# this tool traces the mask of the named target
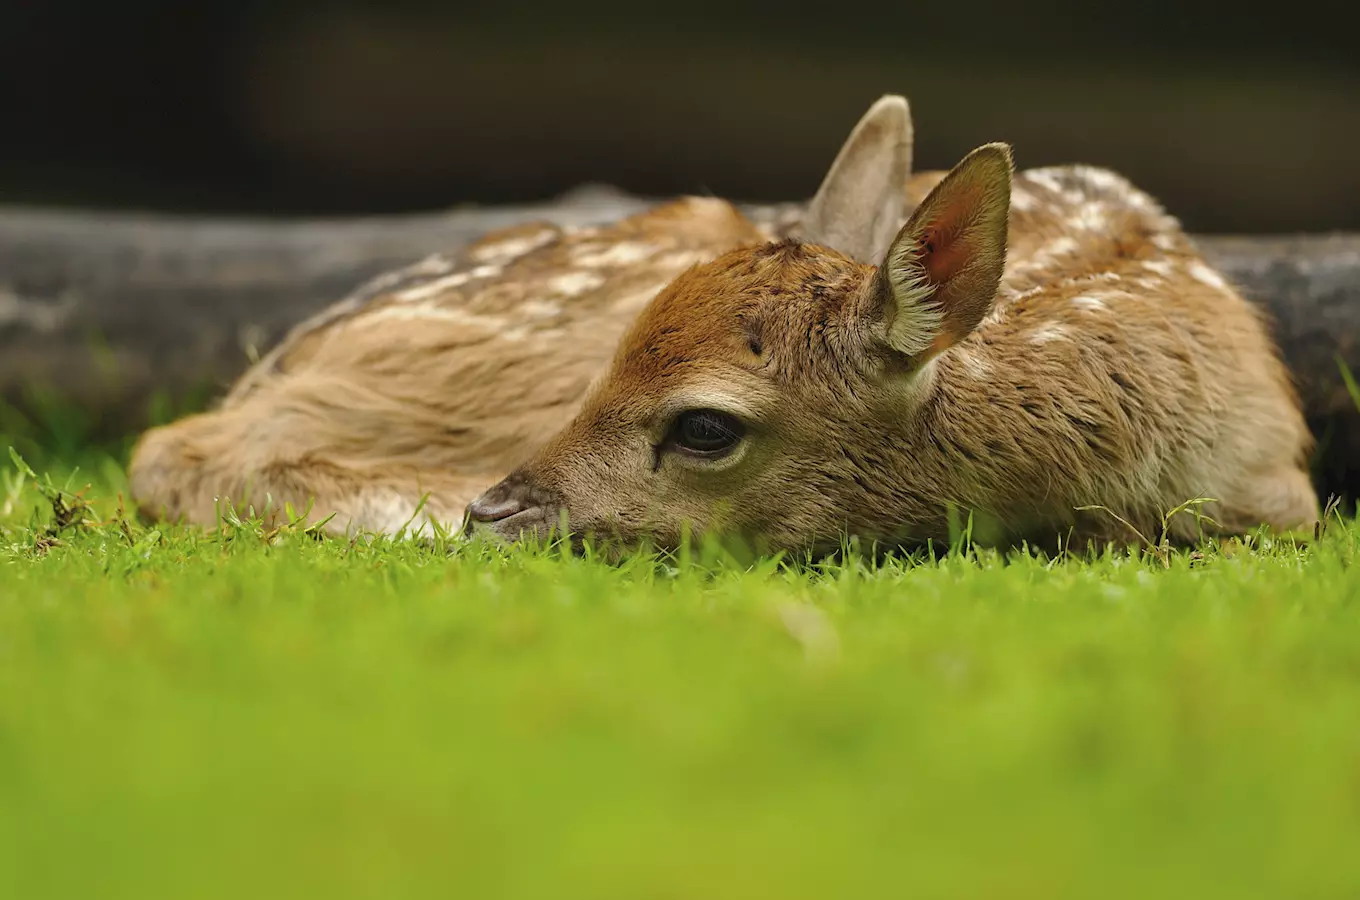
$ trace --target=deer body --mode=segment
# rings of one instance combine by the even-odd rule
[[[1176,221],[1146,195],[1113,173],[1082,165],[1023,172],[1013,183],[1009,215],[1011,254],[990,310],[968,336],[934,358],[920,377],[915,426],[897,431],[882,451],[896,465],[896,484],[912,484],[927,502],[908,496],[876,508],[895,508],[908,529],[891,527],[891,512],[857,530],[886,536],[946,538],[948,525],[934,512],[952,502],[978,514],[984,534],[1045,544],[1059,533],[1081,540],[1159,536],[1166,513],[1196,498],[1213,499],[1201,510],[1218,523],[1207,531],[1242,532],[1266,523],[1280,529],[1310,526],[1319,512],[1306,467],[1311,440],[1291,384],[1259,313],[1203,261]],[[1172,539],[1193,540],[1203,524],[1186,514],[1170,520]]]
[[[552,528],[564,513],[573,529],[673,545],[683,529],[737,531],[772,549],[831,547],[846,533],[893,543],[945,538],[952,509],[975,514],[975,536],[1001,541],[1157,535],[1165,512],[1198,497],[1223,531],[1308,525],[1318,513],[1304,463],[1310,440],[1287,376],[1257,312],[1201,260],[1175,221],[1114,173],[1078,165],[1012,174],[1008,150],[983,147],[950,172],[910,173],[910,127],[904,102],[884,100],[857,125],[801,222],[749,221],[723,200],[683,199],[606,228],[569,231],[536,224],[490,235],[455,260],[434,258],[374,285],[300,328],[242,378],[219,409],[148,433],[134,452],[130,480],[143,510],[208,525],[224,499],[276,514],[286,501],[332,519],[331,530],[397,531],[427,494],[425,519],[457,523],[467,508],[474,527],[508,538]],[[1196,522],[1173,519],[1173,537],[1190,538]]]

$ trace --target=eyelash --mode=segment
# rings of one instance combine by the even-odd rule
[[[715,459],[727,455],[741,442],[745,435],[745,426],[738,418],[727,413],[710,409],[696,409],[683,412],[675,418],[668,433],[664,446],[692,457],[703,459]]]

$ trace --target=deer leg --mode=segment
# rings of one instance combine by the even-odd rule
[[[131,491],[142,516],[211,527],[226,508],[254,514],[271,523],[281,521],[289,504],[299,515],[310,506],[308,521],[316,522],[331,516],[325,530],[338,535],[360,531],[391,535],[406,527],[409,533],[428,528],[432,521],[446,527],[460,523],[465,505],[492,479],[441,470],[424,469],[398,458],[364,458],[351,448],[327,447],[304,422],[269,417],[254,403],[190,417],[147,432],[133,451],[129,472]]]
[[[1297,467],[1282,467],[1249,476],[1236,497],[1224,502],[1216,516],[1227,531],[1234,533],[1244,533],[1265,524],[1276,533],[1299,530],[1311,530],[1321,516],[1317,496],[1307,472]]]

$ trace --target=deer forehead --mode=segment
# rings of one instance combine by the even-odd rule
[[[640,345],[665,345],[684,354],[717,339],[720,344],[757,337],[752,328],[761,323],[797,322],[812,308],[836,308],[867,278],[871,270],[833,252],[792,240],[740,248],[684,272],[663,290],[644,311],[627,343],[640,350]]]
[[[689,271],[668,285],[643,311],[618,347],[613,366],[597,392],[596,418],[623,421],[661,422],[684,409],[714,408],[747,418],[765,417],[790,387],[782,373],[790,365],[801,370],[817,367],[815,343],[805,339],[818,323],[826,321],[867,277],[870,269],[821,249],[791,242],[739,249]],[[791,355],[798,359],[778,361],[774,357]],[[785,352],[772,355],[770,348],[778,346]]]
[[[670,369],[726,361],[748,366],[759,363],[759,326],[797,325],[807,312],[843,299],[864,276],[856,264],[792,242],[737,249],[686,271],[668,284],[647,304],[619,346],[616,360],[651,378]]]

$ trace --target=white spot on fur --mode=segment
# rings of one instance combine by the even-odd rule
[[[622,295],[610,305],[611,310],[619,312],[629,312],[639,310],[648,303],[666,286],[667,282],[659,282],[650,286]]]
[[[1196,260],[1186,268],[1191,277],[1212,288],[1222,290],[1227,287],[1227,283],[1223,277],[1201,261]]]
[[[562,309],[560,305],[552,302],[536,300],[529,300],[519,305],[519,312],[530,318],[543,319],[555,317],[561,313]]]
[[[1030,339],[1033,344],[1040,345],[1055,341],[1067,339],[1067,331],[1062,325],[1045,325],[1033,332]]]
[[[445,291],[458,288],[474,280],[489,278],[499,274],[502,270],[500,266],[486,265],[453,273],[447,276],[396,293],[394,298],[404,303],[411,303],[428,299]]]
[[[995,325],[1001,322],[1005,319],[1007,306],[1014,301],[1002,301],[999,296],[992,308],[987,314],[979,323],[978,330]]]
[[[425,276],[434,276],[441,275],[452,270],[454,266],[453,261],[441,254],[435,253],[409,266],[379,275],[367,282],[361,289],[362,293],[372,296],[386,292],[395,286],[409,279]]]
[[[1061,192],[1062,186],[1057,177],[1055,170],[1048,168],[1034,168],[1025,173],[1024,177],[1031,182],[1054,192]]]
[[[1073,298],[1071,302],[1076,308],[1092,311],[1099,311],[1107,309],[1106,304],[1097,297],[1086,295]]]
[[[504,239],[477,247],[469,253],[469,258],[478,262],[497,260],[503,263],[516,259],[552,241],[556,233],[554,229],[544,228],[543,230],[527,235]]]
[[[390,321],[421,321],[442,322],[492,331],[501,332],[509,322],[505,317],[482,315],[463,310],[431,304],[399,305],[394,304],[380,307],[350,321],[353,327],[367,327],[379,322]]]
[[[1060,195],[1066,203],[1077,204],[1086,199],[1084,194],[1079,190],[1066,186],[1060,176],[1062,169],[1055,167],[1031,169],[1027,174],[1028,180]]]
[[[1128,181],[1109,170],[1085,165],[1075,165],[1072,171],[1093,188],[1106,193],[1125,193],[1128,188]]]
[[[1069,236],[1060,236],[1040,247],[1027,259],[1021,260],[1015,264],[1012,271],[1017,274],[1028,275],[1039,272],[1055,264],[1060,258],[1070,255],[1079,249],[1079,244],[1075,239]]]
[[[1098,201],[1089,201],[1082,204],[1078,210],[1071,218],[1071,224],[1076,227],[1091,231],[1104,231],[1108,226],[1108,219],[1106,206]]]
[[[648,259],[656,254],[657,248],[650,244],[624,241],[608,246],[602,250],[578,252],[573,256],[573,264],[585,267],[622,267]]]
[[[1032,194],[1017,185],[1012,192],[1010,203],[1011,208],[1016,211],[1023,213],[1028,213],[1033,211],[1038,205],[1037,201]]]
[[[1010,307],[1025,299],[1036,295],[1048,289],[1048,285],[1038,285],[1017,293],[1014,288],[1003,285],[999,291],[991,309],[979,324],[979,328],[1002,322],[1006,317]]]
[[[599,287],[605,283],[605,278],[593,272],[570,272],[555,276],[547,280],[546,285],[553,292],[569,297],[573,297]]]
[[[1163,260],[1146,260],[1141,263],[1142,268],[1160,277],[1165,278],[1170,276],[1173,269],[1171,262]]]
[[[1070,236],[1063,236],[1053,240],[1039,249],[1036,253],[1036,257],[1042,256],[1051,258],[1070,254],[1078,249],[1078,242]]]
[[[978,380],[985,380],[990,377],[992,370],[990,364],[971,351],[963,348],[955,348],[952,354],[959,364],[961,371],[969,377]]]
[[[1155,248],[1165,251],[1171,251],[1176,249],[1177,243],[1175,239],[1172,235],[1163,233],[1152,235],[1151,242]]]
[[[666,255],[657,261],[657,266],[682,271],[692,266],[707,261],[714,255],[704,251],[680,251]]]
[[[1093,193],[1099,193],[1116,200],[1118,205],[1149,214],[1158,211],[1157,204],[1145,193],[1137,189],[1123,176],[1111,170],[1079,164],[1071,167],[1071,172],[1088,186]]]
[[[439,275],[451,271],[454,267],[453,260],[442,254],[435,253],[428,256],[409,267],[406,271],[412,275]]]
[[[1128,188],[1121,199],[1122,204],[1143,214],[1156,214],[1160,212],[1156,203],[1149,195],[1136,189]]]

